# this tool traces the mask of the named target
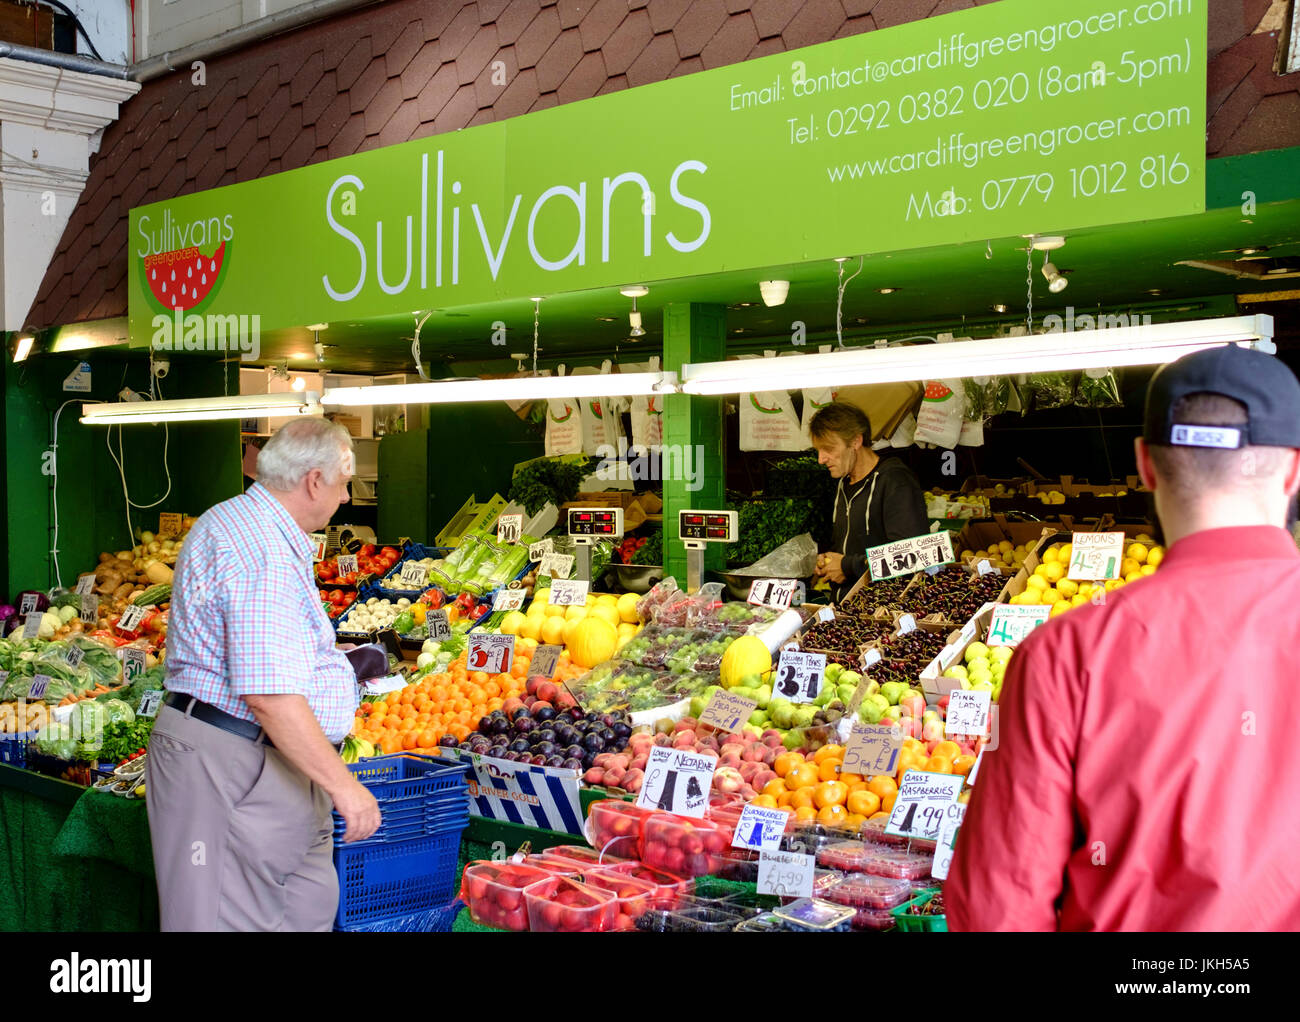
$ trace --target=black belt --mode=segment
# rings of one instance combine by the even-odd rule
[[[166,704],[193,718],[248,740],[274,748],[271,738],[259,724],[236,717],[210,704],[203,702],[188,694],[169,692],[163,700]],[[331,743],[335,749],[341,752],[343,743]]]

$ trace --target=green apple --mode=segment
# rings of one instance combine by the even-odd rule
[[[953,665],[943,672],[944,677],[959,679],[966,679],[968,675],[967,667],[960,665]]]
[[[901,682],[891,682],[884,683],[881,687],[881,693],[888,701],[892,705],[897,705],[902,696],[907,693],[909,686]]]
[[[986,691],[991,693],[995,690],[995,686],[990,681],[980,681],[978,682],[973,682],[971,686],[971,691]]]
[[[990,648],[982,642],[977,641],[970,644],[967,648],[964,655],[965,661],[969,664],[973,659],[987,657]]]
[[[990,648],[990,657],[993,661],[1005,664],[1012,656],[1014,651],[1012,647],[1004,646],[999,646]]]
[[[845,670],[838,676],[837,685],[842,686],[848,685],[856,688],[861,682],[862,678],[861,674],[855,671]]]
[[[803,744],[803,736],[797,731],[791,730],[784,735],[782,744],[788,750],[793,751],[799,749]]]

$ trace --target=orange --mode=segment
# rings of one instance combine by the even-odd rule
[[[813,761],[820,764],[827,759],[834,758],[839,758],[842,762],[844,755],[844,747],[837,744],[827,744],[816,751],[813,756]]]
[[[805,806],[796,809],[794,815],[796,821],[803,822],[810,822],[816,820],[818,815],[816,810],[809,806]]]
[[[968,755],[960,755],[954,759],[951,773],[967,777],[974,766],[977,757]]]
[[[895,791],[886,796],[883,800],[881,808],[883,813],[887,815],[891,812],[897,798],[897,791]]]
[[[867,790],[875,794],[882,800],[897,793],[897,786],[892,778],[886,775],[879,775],[870,778],[867,784]]]
[[[440,736],[436,730],[429,728],[420,733],[417,745],[422,748],[432,748],[437,746]]]
[[[417,726],[413,716],[408,718],[404,718],[398,728],[399,731],[408,733],[416,728]]]
[[[903,750],[914,750],[923,749],[925,744],[918,739],[911,737],[906,737],[903,742]]]
[[[861,783],[865,785],[866,778],[861,774],[850,772],[841,772],[837,778],[847,784],[849,784],[851,788],[854,784]]]
[[[813,793],[814,803],[820,810],[832,805],[843,805],[848,793],[847,785],[839,781],[828,780],[818,784]]]
[[[940,756],[945,757],[950,760],[955,760],[961,753],[960,747],[954,742],[945,740],[936,744],[931,754],[933,756]]]
[[[855,831],[860,830],[866,819],[864,815],[849,813],[845,821],[845,826]]]
[[[844,807],[838,804],[832,804],[821,809],[816,818],[818,823],[825,825],[842,826],[847,822],[848,814]]]
[[[925,766],[924,769],[930,772],[949,773],[953,773],[953,760],[945,756],[936,755],[930,757]]]
[[[879,810],[881,805],[881,797],[875,792],[865,789],[852,792],[848,796],[846,807],[850,813],[857,814],[865,817],[869,817]]]
[[[773,809],[777,808],[777,803],[775,797],[765,794],[761,794],[753,799],[750,804],[759,807]]]
[[[794,768],[802,763],[804,759],[799,753],[791,752],[784,752],[777,756],[773,764],[773,769],[778,776],[783,778]]]
[[[824,782],[835,781],[839,780],[839,768],[842,764],[842,760],[836,759],[827,759],[822,761],[818,766],[818,775],[820,780]]]
[[[789,808],[793,811],[791,803],[794,793],[785,789],[783,784],[781,793],[776,796],[777,804],[777,808]]]
[[[789,793],[790,797],[787,804],[797,810],[805,808],[812,809],[814,804],[814,795],[811,788],[800,788]]]
[[[882,819],[887,820],[890,814],[886,812],[881,811],[876,813],[872,815],[869,819]]]
[[[773,779],[766,784],[762,791],[762,795],[778,798],[787,791],[783,781],[779,779]]]
[[[406,733],[402,740],[402,749],[408,751],[413,750],[416,746],[419,735],[413,730]]]
[[[818,768],[812,764],[804,763],[798,766],[787,774],[785,780],[786,785],[792,789],[796,789],[815,786],[820,780]]]
[[[402,751],[401,740],[391,735],[381,740],[381,750],[386,754],[396,753]]]

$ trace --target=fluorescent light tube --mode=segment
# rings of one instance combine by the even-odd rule
[[[325,389],[320,402],[327,406],[349,406],[444,403],[650,395],[678,392],[677,375],[672,372],[648,372],[517,378],[496,380],[476,379],[451,379],[426,383],[334,388]]]
[[[867,348],[816,354],[684,365],[681,391],[698,394],[735,394],[758,391],[823,387],[832,382],[841,385],[920,381],[930,379],[1012,375],[1097,368],[1163,364],[1193,352],[1230,343],[1248,344],[1271,352],[1273,323],[1270,316],[1252,316],[1130,327],[1087,330],[878,349]]]
[[[134,401],[85,405],[80,422],[89,425],[124,425],[169,422],[225,420],[300,414],[319,415],[324,413],[318,402],[318,392],[309,391],[302,393],[251,395],[234,395],[223,397],[155,401]]]

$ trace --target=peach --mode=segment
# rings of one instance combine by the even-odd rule
[[[740,768],[742,761],[740,754],[733,752],[726,752],[720,757],[719,762],[720,766],[731,768]]]
[[[605,772],[604,770],[593,766],[583,776],[584,783],[594,785],[598,785],[603,783]]]

